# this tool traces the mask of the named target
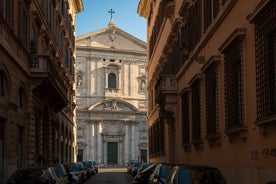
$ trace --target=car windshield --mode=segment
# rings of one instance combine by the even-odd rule
[[[78,166],[76,165],[72,165],[70,171],[71,172],[78,172]]]
[[[58,177],[62,177],[64,174],[62,167],[59,165],[60,166],[55,166],[54,168],[55,172]]]
[[[142,171],[143,170],[149,166],[149,164],[148,163],[144,163],[141,167]]]
[[[156,164],[152,164],[150,165],[145,169],[142,171],[142,173],[150,171],[155,168]]]
[[[168,175],[167,170],[165,165],[162,165],[160,169],[160,177],[163,178],[168,178]]]

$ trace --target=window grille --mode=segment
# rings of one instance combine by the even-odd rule
[[[271,0],[260,12],[257,16],[254,21],[255,25],[255,37],[256,59],[256,77],[257,109],[257,120],[260,120],[264,118],[269,116],[276,115],[276,29],[275,31],[276,25],[276,1]]]
[[[185,145],[190,143],[190,126],[189,121],[190,121],[189,104],[190,104],[189,101],[189,96],[188,92],[185,92],[182,96],[182,144]]]
[[[205,89],[206,117],[206,135],[208,136],[212,136],[217,134],[218,132],[218,118],[219,114],[218,107],[218,68],[217,63],[213,63],[206,69],[205,74]]]
[[[150,127],[149,132],[150,152],[150,156],[153,156],[151,155],[162,153],[163,150],[164,152],[164,135],[165,137],[164,130],[164,122],[160,120],[160,121],[157,122]]]
[[[200,40],[201,36],[201,19],[202,17],[201,12],[201,8],[202,6],[201,1],[196,1],[198,2],[195,2],[194,6],[192,6],[189,12],[189,15],[187,23],[187,28],[189,28],[189,42],[190,50],[194,50],[193,49]]]
[[[244,116],[243,101],[244,90],[243,87],[243,65],[242,56],[243,58],[242,52],[241,37],[236,37],[225,49],[223,52],[224,54],[224,59],[225,83],[224,81],[225,87],[225,109],[226,129],[230,129],[240,127],[243,125]]]
[[[116,87],[116,75],[114,73],[110,73],[108,76],[108,88],[113,89],[117,88]]]
[[[164,4],[162,3],[160,3],[158,10],[158,11],[154,24],[152,31],[151,36],[149,43],[150,43],[149,50],[149,57],[151,57],[153,51],[158,37],[159,33],[161,29],[162,24],[164,17]]]
[[[180,39],[178,39],[176,43],[173,46],[172,52],[167,56],[168,62],[166,63],[162,73],[164,75],[174,75],[178,72],[181,67],[182,64],[181,64],[179,48],[180,44]]]
[[[200,79],[198,79],[191,85],[192,93],[192,141],[195,142],[201,139],[201,112],[200,108],[201,104],[201,83]]]

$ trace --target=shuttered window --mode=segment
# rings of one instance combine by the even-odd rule
[[[271,0],[259,13],[254,20],[255,26],[255,33],[256,67],[256,76],[257,108],[257,119],[260,120],[264,118],[269,116],[276,115],[276,20],[275,22],[276,16],[276,1]]]

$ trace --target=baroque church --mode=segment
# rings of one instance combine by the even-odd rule
[[[146,117],[147,113],[147,96],[146,43],[116,27],[112,16],[109,23],[106,28],[77,37],[76,42],[76,106],[77,137],[78,155],[78,160],[95,160],[104,165],[124,165],[130,160],[146,161],[148,144],[147,121]]]

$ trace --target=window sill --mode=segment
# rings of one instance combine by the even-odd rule
[[[222,138],[221,134],[217,133],[212,135],[208,135],[207,134],[206,139],[208,142],[210,147],[212,147],[217,146],[221,144],[221,140]]]
[[[247,136],[247,127],[246,127],[243,125],[236,127],[227,129],[226,128],[225,133],[228,137],[230,142],[232,142],[242,140],[246,140]]]
[[[190,143],[185,143],[183,144],[182,145],[183,149],[184,147],[185,152],[191,152],[192,150],[192,144]]]
[[[196,150],[202,150],[203,148],[203,140],[201,139],[197,139],[199,140],[194,140],[192,143],[194,146]]]
[[[276,132],[276,115],[272,115],[256,121],[255,123],[259,126],[262,134],[265,135],[268,133],[272,132]]]

